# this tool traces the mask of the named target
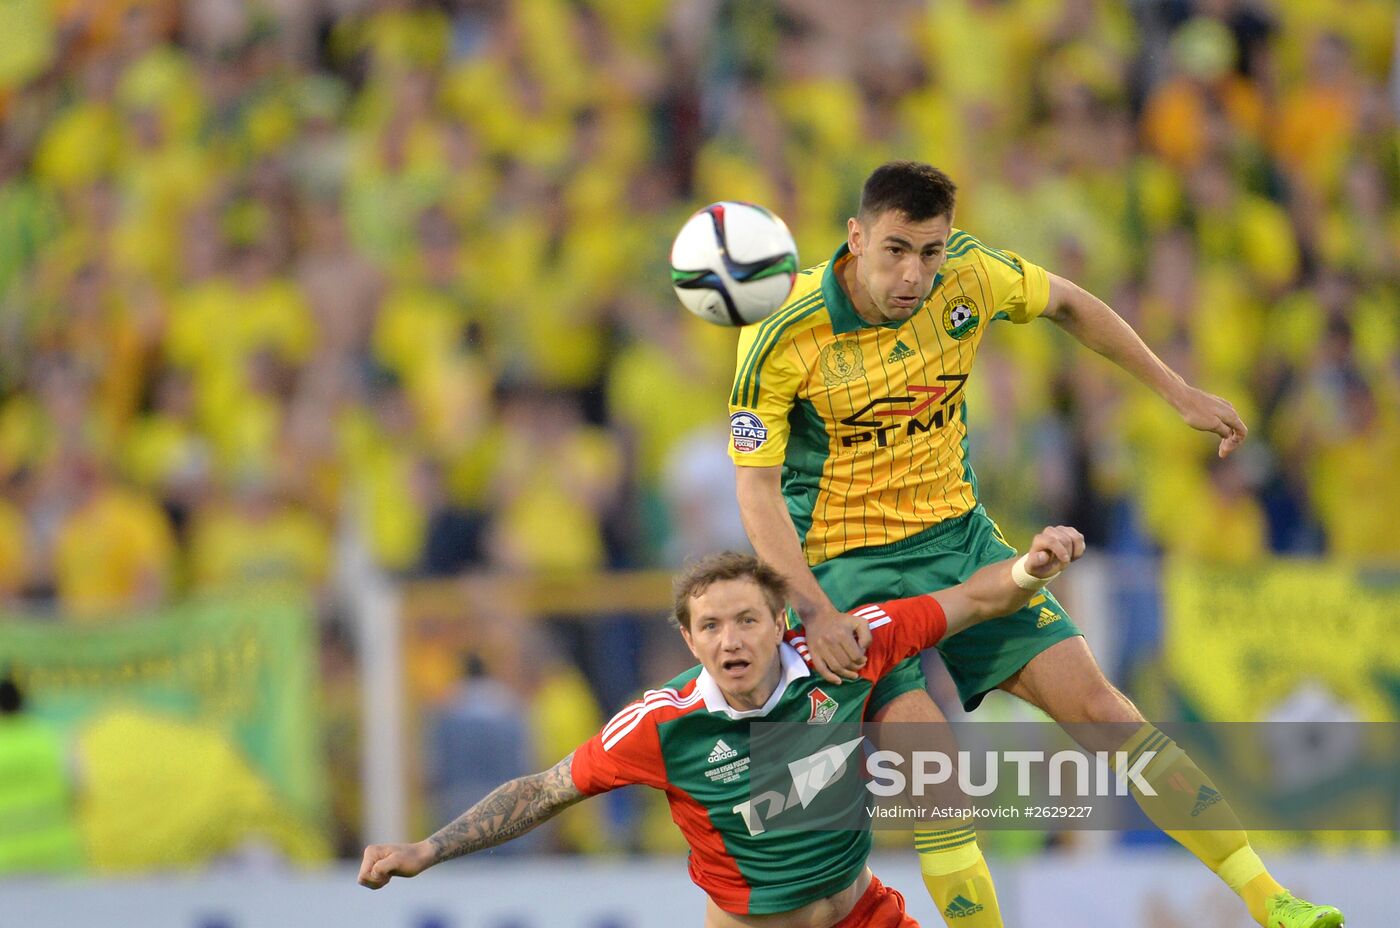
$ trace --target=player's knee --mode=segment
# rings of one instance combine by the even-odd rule
[[[1130,724],[1140,724],[1145,720],[1134,703],[1104,679],[1099,685],[1092,688],[1086,693],[1081,709],[1085,721],[1092,723],[1110,724],[1115,723]]]

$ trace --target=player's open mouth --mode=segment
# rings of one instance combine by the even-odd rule
[[[750,662],[742,659],[731,659],[723,662],[721,666],[724,671],[735,675],[739,675],[745,672],[750,666]]]
[[[920,302],[917,296],[902,297],[902,296],[891,297],[891,302],[903,308],[909,308],[915,306]]]

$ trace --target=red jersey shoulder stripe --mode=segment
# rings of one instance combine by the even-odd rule
[[[642,699],[622,709],[603,729],[601,735],[603,750],[609,750],[636,727],[650,713],[661,709],[685,710],[701,703],[703,696],[692,684],[687,686],[688,693],[684,695],[673,689],[647,690]]]
[[[605,738],[610,736],[617,728],[629,721],[633,716],[646,710],[648,706],[653,706],[665,703],[678,702],[683,698],[678,690],[671,688],[663,688],[655,690],[649,690],[644,693],[641,699],[627,705],[614,716],[605,726],[602,733]]]

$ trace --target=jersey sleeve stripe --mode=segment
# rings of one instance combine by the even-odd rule
[[[604,734],[603,746],[604,750],[609,750],[631,732],[648,714],[657,709],[665,707],[684,709],[696,704],[704,697],[698,690],[683,699],[662,699],[642,706],[641,711],[635,713],[625,725],[610,735]]]
[[[968,233],[960,231],[950,238],[947,250],[950,256],[965,253],[969,248],[974,247],[1005,257],[1005,253],[999,250],[987,245],[977,238]]]
[[[756,403],[758,393],[756,383],[759,367],[773,346],[790,324],[810,313],[803,311],[822,306],[821,291],[817,289],[761,323],[757,336],[741,366],[741,373],[737,377],[731,396],[730,404],[751,406]]]
[[[873,630],[889,624],[894,620],[879,604],[871,604],[852,611],[852,614],[865,620],[869,629]]]
[[[1023,277],[1025,273],[1023,267],[1018,263],[1001,253],[991,249],[979,245],[978,249],[989,256],[1005,264],[1010,267]]]
[[[681,699],[680,694],[674,689],[668,689],[650,690],[644,693],[642,698],[624,707],[608,722],[603,731],[604,736],[609,735],[614,729],[637,713],[645,710],[648,706],[665,702],[673,702]]]
[[[784,331],[815,313],[826,308],[823,300],[818,300],[814,305],[807,309],[787,323],[775,336],[759,359],[753,373],[750,405],[756,405],[758,401],[761,375],[763,367],[769,356],[780,341]]]
[[[620,728],[636,718],[644,711],[645,707],[644,703],[636,703],[620,711],[614,718],[603,730],[604,739],[608,738]]]
[[[774,329],[795,313],[809,305],[821,294],[817,289],[777,312],[760,323],[756,337],[739,368],[731,398],[731,404],[738,405],[740,401],[740,396],[746,393],[748,381],[752,374],[753,366],[765,343],[773,333]]]
[[[953,245],[951,240],[947,255],[949,259],[956,258],[975,250],[979,251],[1005,264],[1024,276],[1024,269],[1004,253],[985,245],[974,237],[969,235],[964,239],[958,239],[957,244]]]

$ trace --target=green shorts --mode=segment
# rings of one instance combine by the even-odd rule
[[[933,592],[960,583],[982,566],[1014,556],[1016,550],[1006,543],[997,527],[980,505],[966,515],[943,522],[899,542],[851,551],[813,567],[813,572],[837,609],[847,610],[869,603]],[[1018,612],[973,626],[945,640],[937,646],[966,710],[975,710],[986,694],[1019,670],[1037,654],[1059,641],[1083,634],[1048,589]],[[919,657],[904,661],[877,683],[866,713],[868,717],[903,693],[927,687]]]

